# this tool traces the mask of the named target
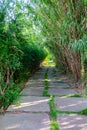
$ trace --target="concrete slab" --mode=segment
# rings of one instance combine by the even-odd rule
[[[64,83],[59,83],[56,81],[51,81],[50,85],[61,88],[65,87],[69,87],[69,85]]]
[[[20,95],[27,96],[42,96],[44,88],[45,87],[32,87],[28,88],[25,88],[20,94]]]
[[[43,87],[44,85],[44,80],[39,81],[37,80],[31,80],[30,82],[30,80],[26,83],[25,87],[30,87],[28,88],[33,87]]]
[[[45,71],[44,73],[40,72],[39,73],[35,73],[31,78],[32,79],[33,77],[34,81],[36,79],[43,79]]]
[[[48,101],[49,103],[49,98],[42,97],[30,96],[22,96],[20,99],[19,104],[8,106],[10,107],[6,110],[9,111],[21,111],[36,112],[49,112],[50,111]]]
[[[55,82],[51,82],[50,84],[50,88],[59,88],[63,89],[64,88],[65,89],[69,89],[70,88],[68,84],[60,83]]]
[[[79,111],[87,108],[87,98],[65,98],[59,97],[61,98],[56,97],[55,100],[56,106],[58,110],[69,111]]]
[[[28,114],[24,113],[16,114],[12,114],[8,113],[10,114],[5,114],[4,116],[0,116],[0,130],[50,130],[50,124],[49,117],[48,115],[44,113],[43,114],[37,113],[39,114],[33,113],[26,113]]]
[[[60,128],[60,130],[87,130],[87,116],[81,115],[71,114],[69,115],[65,114],[61,114],[63,115],[58,115],[58,121]]]
[[[76,91],[72,89],[68,89],[67,91],[67,89],[55,88],[49,88],[48,93],[55,95],[63,95],[72,94],[76,94],[77,92]]]

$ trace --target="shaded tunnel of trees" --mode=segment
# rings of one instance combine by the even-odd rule
[[[47,48],[52,54],[54,58],[54,61],[56,64],[57,69],[61,70],[61,72],[67,73],[71,73],[79,87],[86,87],[87,81],[87,0],[31,0],[0,0],[0,107],[4,107],[6,108],[16,97],[20,91],[20,83],[29,77],[29,75],[37,70],[41,62],[44,60],[48,53]]]

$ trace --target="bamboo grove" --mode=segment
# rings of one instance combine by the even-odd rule
[[[87,56],[87,0],[45,0],[41,0],[38,5],[38,7],[36,13],[42,25],[42,32],[46,40],[46,45],[51,51],[54,55],[57,66],[58,67],[63,71],[68,72],[70,71],[73,75],[75,79],[75,83],[76,81],[78,84],[78,86],[82,87],[82,84],[86,84],[86,80]]]

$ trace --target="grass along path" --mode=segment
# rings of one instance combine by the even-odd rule
[[[49,79],[48,75],[49,71],[49,69],[48,67],[45,73],[44,78],[45,86],[44,87],[43,96],[49,96],[50,98],[49,104],[50,110],[50,130],[59,130],[59,125],[57,121],[57,111],[55,105],[54,99],[54,95],[50,95],[48,92],[49,86]]]
[[[50,105],[50,114],[51,128],[49,129],[54,130],[59,130],[59,125],[57,121],[57,112],[54,101],[54,96],[50,96],[49,107]]]

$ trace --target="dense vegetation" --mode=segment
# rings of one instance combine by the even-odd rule
[[[87,57],[87,22],[87,16],[86,18],[87,12],[87,0],[61,0],[43,0],[45,1],[40,0],[39,4],[36,3],[36,8],[38,4],[38,8],[36,14],[38,16],[38,20],[41,22],[42,26],[42,30],[43,36],[44,36],[46,41],[45,43],[46,45],[51,51],[54,55],[56,64],[58,68],[62,70],[64,72],[71,72],[73,75],[75,79],[75,82],[78,83],[78,86],[82,87],[82,83],[84,87],[85,84],[86,86],[86,79]]]
[[[75,78],[75,82],[81,87],[85,87],[87,83],[86,79],[87,75],[87,31],[87,16],[87,0],[32,0],[1,0],[0,3],[0,106],[8,106],[8,105],[14,98],[19,92],[19,87],[17,86],[18,82],[22,81],[25,76],[26,79],[26,75],[28,75],[37,69],[40,64],[45,57],[46,55],[43,48],[48,47],[50,51],[54,56],[57,68],[58,68],[63,72],[71,72],[74,78]]]
[[[12,0],[6,1],[8,0],[0,1],[0,107],[5,108],[15,99],[20,91],[19,83],[22,82],[29,77],[29,75],[35,71],[39,66],[42,61],[45,57],[46,56],[46,52],[42,49],[43,47],[41,42],[39,39],[40,36],[38,31],[37,34],[34,29],[36,25],[32,24],[33,17],[31,17],[31,13],[28,10],[28,6],[27,8],[26,4]],[[38,32],[38,37],[37,35]],[[26,5],[26,9],[25,7]]]

